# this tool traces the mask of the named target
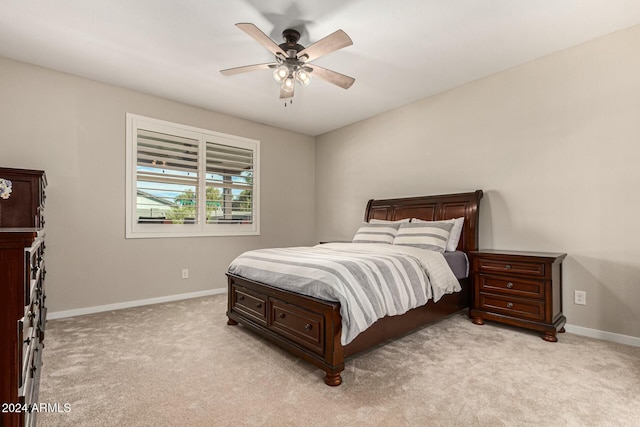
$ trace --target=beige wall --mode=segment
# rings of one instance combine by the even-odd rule
[[[316,138],[316,198],[317,238],[323,240],[351,238],[361,221],[367,199],[435,194],[483,189],[486,194],[481,204],[480,245],[485,248],[568,252],[564,267],[564,310],[568,324],[640,338],[640,200],[638,188],[640,177],[640,26],[635,27],[503,72]],[[576,289],[587,291],[587,306],[573,305],[573,294]]]
[[[314,138],[108,85],[6,59],[0,58],[0,166],[46,170],[49,183],[45,215],[47,224],[47,292],[50,312],[202,291],[227,286],[224,274],[229,263],[237,254],[249,249],[274,246],[306,245],[314,243]],[[261,140],[261,235],[248,237],[220,237],[141,239],[125,239],[125,116],[128,112],[254,139]],[[190,268],[190,279],[181,279],[181,268]]]

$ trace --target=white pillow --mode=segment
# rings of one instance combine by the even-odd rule
[[[411,246],[435,251],[443,253],[446,247],[450,232],[453,227],[453,221],[424,221],[412,223],[401,223],[393,243],[395,245]]]
[[[410,218],[405,218],[405,219],[394,221],[385,220],[377,219],[371,219],[369,222],[369,223],[374,224],[378,223],[382,224],[399,223],[406,223],[410,222]]]
[[[456,251],[461,235],[464,221],[464,217],[461,217],[453,219],[440,221],[436,222],[452,222],[453,224],[446,246],[446,251],[451,252]],[[411,222],[415,223],[434,222],[432,221],[426,221],[412,217]]]
[[[354,243],[379,243],[392,244],[397,233],[400,223],[363,223],[361,227],[359,228],[352,241]]]

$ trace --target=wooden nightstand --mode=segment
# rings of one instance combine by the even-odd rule
[[[562,312],[562,262],[566,255],[562,253],[554,253],[488,250],[470,251],[471,273],[473,284],[473,299],[470,309],[470,316],[473,323],[480,325],[486,320],[495,321],[543,332],[543,339],[550,342],[557,342],[556,332],[563,332],[566,319]]]

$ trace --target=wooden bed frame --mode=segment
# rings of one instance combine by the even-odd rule
[[[265,337],[291,353],[325,370],[325,384],[335,386],[342,383],[341,373],[344,369],[344,358],[374,346],[392,338],[396,338],[427,324],[433,323],[469,306],[472,295],[470,278],[461,279],[462,292],[445,295],[436,303],[430,302],[423,306],[415,308],[402,315],[383,317],[356,337],[352,342],[345,346],[341,345],[341,325],[340,304],[298,294],[228,273],[228,325],[241,325]],[[461,217],[465,219],[458,249],[466,252],[478,249],[478,230],[479,204],[483,194],[481,189],[471,193],[379,200],[369,200],[365,213],[365,222],[374,219],[397,220],[408,218],[419,218],[425,220],[440,220]]]

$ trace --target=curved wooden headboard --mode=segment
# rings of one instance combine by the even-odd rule
[[[418,218],[423,220],[434,221],[461,217],[465,218],[461,237],[457,249],[466,252],[478,249],[478,238],[479,204],[483,194],[483,190],[476,190],[476,192],[416,197],[391,199],[369,200],[365,212],[364,220],[367,222],[372,219],[391,220],[398,220],[408,218]]]

